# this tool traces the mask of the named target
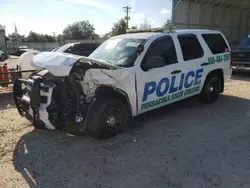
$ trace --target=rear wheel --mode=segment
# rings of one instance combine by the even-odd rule
[[[208,76],[205,82],[204,86],[200,95],[201,100],[207,103],[211,103],[215,102],[218,98],[220,94],[221,90],[221,78],[216,75],[212,75]]]
[[[119,133],[123,132],[125,130],[128,118],[129,118],[129,112],[127,106],[121,100],[117,99],[97,99],[91,110],[90,115],[88,119],[88,125],[87,130],[90,135],[99,139],[104,139],[115,136]]]

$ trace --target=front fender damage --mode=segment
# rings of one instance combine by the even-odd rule
[[[121,70],[122,69],[118,70],[96,69],[90,69],[86,71],[84,80],[81,83],[82,88],[87,100],[90,104],[88,110],[88,114],[85,119],[83,127],[86,132],[87,128],[87,122],[89,114],[90,111],[92,106],[97,98],[97,97],[96,93],[99,88],[106,87],[112,88],[117,94],[122,95],[126,98],[128,104],[130,104],[135,101],[127,96],[132,96],[135,94],[131,92],[134,91],[135,86],[134,82],[135,78],[135,74],[133,73]],[[129,109],[133,110],[132,109],[132,107],[129,105]]]

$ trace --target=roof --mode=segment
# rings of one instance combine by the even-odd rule
[[[112,39],[119,38],[132,38],[143,39],[147,39],[152,36],[154,35],[161,34],[161,32],[141,32],[139,33],[134,33],[124,34],[112,37]]]
[[[0,31],[4,31],[5,30],[3,26],[0,24]]]
[[[195,34],[196,32],[196,34],[201,33],[214,33],[221,32],[216,30],[202,29],[178,29],[174,31],[176,32],[174,33],[191,33]]]
[[[143,30],[139,30],[139,33],[136,29],[134,34],[133,32],[126,34],[124,34],[112,37],[112,39],[119,38],[132,38],[143,39],[147,39],[151,37],[152,36],[157,35],[161,35],[168,34],[168,35],[172,33],[185,34],[185,33],[190,34],[190,33],[194,34],[207,33],[217,33],[220,31],[205,29],[178,29],[173,31],[167,32],[169,31],[162,29],[165,31],[161,32],[148,32],[148,28],[144,33]]]

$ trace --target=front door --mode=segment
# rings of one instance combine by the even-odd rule
[[[180,98],[179,96],[182,89],[183,84],[180,82],[182,69],[179,64],[176,52],[175,43],[171,36],[163,36],[155,40],[149,45],[148,50],[145,49],[146,53],[141,62],[140,66],[137,65],[137,78],[137,87],[138,109],[138,114],[155,109],[170,103],[176,101]],[[157,60],[158,59],[165,61],[165,66],[158,67],[152,68],[148,70],[144,70],[143,65],[147,60],[147,59],[152,58]],[[151,63],[154,64],[154,62]]]

